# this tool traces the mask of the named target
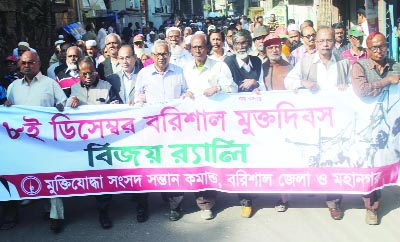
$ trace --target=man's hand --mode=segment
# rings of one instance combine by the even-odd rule
[[[203,94],[208,97],[209,97],[217,93],[219,89],[217,85],[215,85],[205,90]]]
[[[182,97],[182,99],[189,98],[193,100],[194,100],[194,95],[191,91],[187,91]]]
[[[12,106],[12,105],[11,101],[7,100],[4,102],[4,106],[8,107]]]
[[[239,88],[248,90],[249,89],[253,86],[256,86],[258,84],[256,80],[254,79],[245,79],[241,85],[240,84]]]
[[[398,74],[394,75],[392,75],[387,77],[387,79],[390,83],[391,84],[398,84],[400,80],[400,75]]]
[[[64,105],[60,103],[56,105],[56,107],[59,112],[63,112],[64,110]]]
[[[113,100],[115,101],[112,101],[108,104],[119,104],[119,100]]]
[[[320,88],[316,81],[315,82],[307,80],[302,80],[304,81],[301,81],[302,86],[303,86],[312,92],[316,92],[321,89]]]
[[[79,105],[79,99],[76,97],[72,97],[71,100],[71,107],[74,108],[78,107]]]

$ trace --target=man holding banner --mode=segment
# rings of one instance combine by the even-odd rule
[[[24,76],[22,79],[17,79],[8,87],[7,99],[5,103],[6,106],[17,105],[37,106],[56,107],[61,112],[63,111],[66,99],[66,95],[56,81],[44,75],[40,72],[41,63],[38,54],[30,51],[26,51],[21,56],[20,60],[21,72]],[[55,232],[60,232],[62,228],[62,224],[61,222],[64,218],[64,212],[62,198],[51,198],[50,201],[51,205],[50,210],[50,229]],[[14,206],[15,210],[18,207]]]
[[[331,27],[323,26],[318,29],[316,37],[316,45],[317,51],[316,53],[305,57],[296,63],[295,67],[288,74],[284,81],[287,89],[296,90],[300,88],[305,88],[313,92],[324,90],[343,89],[347,88],[349,81],[350,61],[339,56],[333,53],[333,51],[335,40],[335,32]],[[332,219],[339,220],[343,218],[343,213],[340,207],[342,196],[333,194],[327,196],[326,202]]]
[[[394,61],[387,58],[387,51],[388,45],[385,36],[379,32],[372,32],[366,39],[368,59],[364,59],[359,61],[354,64],[351,73],[351,80],[354,91],[359,97],[366,97],[370,96],[374,97],[379,96],[381,100],[385,97],[383,93],[386,93],[390,85],[398,85],[400,78],[400,64],[394,62]],[[363,197],[366,210],[366,223],[370,225],[378,225],[378,214],[380,191],[378,190],[364,196]]]

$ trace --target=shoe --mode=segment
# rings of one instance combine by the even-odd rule
[[[26,200],[21,200],[20,205],[23,206],[27,206],[32,204],[36,201],[32,199],[33,200],[24,199]]]
[[[148,213],[146,209],[138,209],[137,212],[137,222],[142,223],[148,220]]]
[[[378,225],[378,215],[376,210],[368,210],[367,208],[366,213],[366,224],[371,225]]]
[[[50,218],[50,231],[51,229],[54,233],[58,233],[61,232],[62,228],[62,219],[54,219]]]
[[[169,219],[169,220],[174,221],[175,221],[179,220],[182,216],[182,212],[179,208],[178,210],[170,210]]]
[[[343,217],[343,213],[340,207],[338,206],[334,208],[329,208],[330,215],[332,219],[337,220],[341,220]]]
[[[205,220],[210,220],[214,218],[213,214],[211,210],[201,210],[201,218]]]
[[[241,211],[241,217],[246,218],[250,218],[252,215],[252,207],[250,206],[242,206]]]
[[[113,226],[111,221],[107,213],[108,212],[103,211],[101,212],[100,212],[99,216],[99,220],[100,224],[103,229],[108,229],[112,227]]]
[[[288,208],[288,202],[283,202],[280,198],[275,205],[275,210],[278,212],[285,212]]]

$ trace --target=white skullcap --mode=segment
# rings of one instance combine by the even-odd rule
[[[299,31],[300,33],[299,26],[298,28],[297,24],[289,24],[287,30],[289,31],[287,32],[294,31]]]
[[[196,31],[194,35],[199,34],[206,34],[202,31]]]
[[[85,42],[86,46],[88,46],[93,47],[94,45],[94,47],[98,45],[97,44],[95,40],[88,40]]]
[[[168,33],[171,31],[179,31],[180,34],[181,32],[181,30],[179,28],[175,27],[171,27],[167,29],[166,32],[166,36],[168,36]]]
[[[151,35],[155,35],[155,32],[154,31],[150,31],[149,35],[150,34]]]
[[[30,46],[28,42],[20,42],[19,41],[18,46],[24,46],[29,48]]]
[[[60,44],[60,45],[66,42],[63,40],[58,40],[54,42],[55,47],[56,46]]]

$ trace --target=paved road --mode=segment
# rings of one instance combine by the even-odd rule
[[[23,242],[28,241],[39,242],[43,241],[60,242],[89,242],[93,241],[122,242],[126,241],[155,242],[250,242],[379,242],[400,242],[400,187],[391,187],[383,189],[380,214],[380,226],[367,226],[364,221],[365,215],[361,198],[357,195],[344,195],[343,205],[345,212],[345,218],[340,221],[332,221],[325,206],[323,195],[291,195],[289,211],[282,213],[274,212],[273,205],[278,195],[259,194],[254,201],[255,213],[251,219],[241,219],[237,196],[233,194],[220,193],[215,210],[216,214],[215,220],[206,221],[201,219],[192,193],[186,194],[183,206],[186,215],[180,220],[176,222],[168,221],[168,210],[157,192],[151,195],[150,218],[146,223],[136,223],[135,203],[131,201],[131,195],[127,194],[115,195],[110,213],[115,225],[111,230],[103,230],[97,222],[97,213],[95,209],[95,199],[91,197],[64,198],[66,219],[64,231],[59,234],[54,234],[48,229],[48,222],[41,220],[42,202],[37,202],[29,206],[20,209],[20,222],[17,227],[9,231],[0,231],[0,242]]]

